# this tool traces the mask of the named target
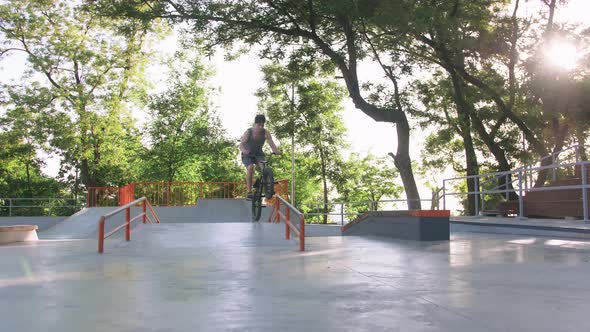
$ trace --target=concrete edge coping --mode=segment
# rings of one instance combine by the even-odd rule
[[[22,231],[30,231],[37,230],[39,226],[35,225],[12,225],[10,226],[0,226],[0,232]]]

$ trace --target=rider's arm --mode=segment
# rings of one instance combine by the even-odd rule
[[[247,149],[246,144],[248,140],[248,130],[246,130],[242,136],[240,140],[239,150],[245,155],[247,155],[251,152]]]
[[[266,138],[273,152],[273,153],[278,154],[280,153],[275,144],[269,131],[267,129],[266,132]]]

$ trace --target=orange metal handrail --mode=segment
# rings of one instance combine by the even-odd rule
[[[285,224],[285,237],[288,241],[290,238],[290,233],[292,232],[296,234],[299,240],[299,251],[305,251],[305,224],[304,215],[294,207],[286,200],[280,195],[275,195],[276,199],[274,204],[273,209],[269,217],[268,222],[272,222],[279,223],[284,220]],[[299,217],[299,228],[296,227],[291,218],[291,211]],[[281,205],[284,205],[286,208],[284,215],[281,210]]]
[[[146,197],[143,197],[128,203],[100,217],[98,228],[98,253],[104,253],[104,240],[117,232],[124,227],[126,228],[125,235],[126,241],[130,241],[131,227],[132,222],[141,218],[144,225],[148,220],[151,224],[152,221],[147,214],[147,207],[158,224],[161,222]],[[125,210],[125,223],[116,227],[110,232],[105,235],[105,220]],[[130,219],[130,208],[139,203],[142,203],[142,213]]]

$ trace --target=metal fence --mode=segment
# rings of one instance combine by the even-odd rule
[[[195,205],[199,199],[226,199],[245,198],[247,194],[246,182],[134,182],[122,187],[88,187],[87,204],[88,207],[110,206],[124,205],[138,197],[146,196],[153,206],[178,206]],[[288,180],[277,180],[275,183],[275,192],[285,197],[289,197],[288,190]]]
[[[313,206],[306,206],[301,209],[305,211],[314,211],[312,212],[304,212],[306,223],[315,223],[322,222],[321,218],[326,215],[329,223],[343,225],[354,220],[359,216],[367,212],[401,210],[408,210],[408,200],[404,199],[395,199],[393,200],[378,200],[374,201],[370,200],[351,202],[328,202],[328,209],[331,212],[322,212],[323,207],[323,203],[320,202]],[[421,203],[429,202],[431,210],[438,209],[438,199],[420,199]]]
[[[85,200],[78,198],[0,198],[0,216],[69,216],[77,212],[85,206]]]
[[[525,204],[525,198],[529,193],[548,191],[561,191],[565,195],[566,191],[579,190],[580,194],[579,204],[581,205],[582,217],[585,223],[589,223],[588,206],[588,171],[590,167],[590,161],[568,163],[559,163],[546,166],[532,167],[528,166],[505,172],[497,172],[471,176],[451,178],[443,180],[443,193],[441,197],[443,209],[447,208],[447,197],[452,196],[457,196],[464,200],[474,195],[475,215],[479,215],[493,204],[503,201],[508,201],[511,193],[516,194],[518,203],[518,217],[524,218]],[[557,184],[536,187],[532,184],[542,171],[551,173],[551,181],[564,180],[571,180],[570,183]],[[452,191],[462,187],[466,188],[466,182],[472,180],[474,190],[461,191]],[[571,200],[572,203],[578,200]]]

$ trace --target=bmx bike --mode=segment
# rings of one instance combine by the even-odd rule
[[[252,199],[252,217],[253,221],[259,221],[261,216],[262,206],[262,198],[264,197],[268,200],[274,196],[274,183],[275,185],[274,177],[272,169],[268,164],[268,160],[264,161],[260,161],[261,167],[258,178],[255,181],[253,187],[254,191]]]

